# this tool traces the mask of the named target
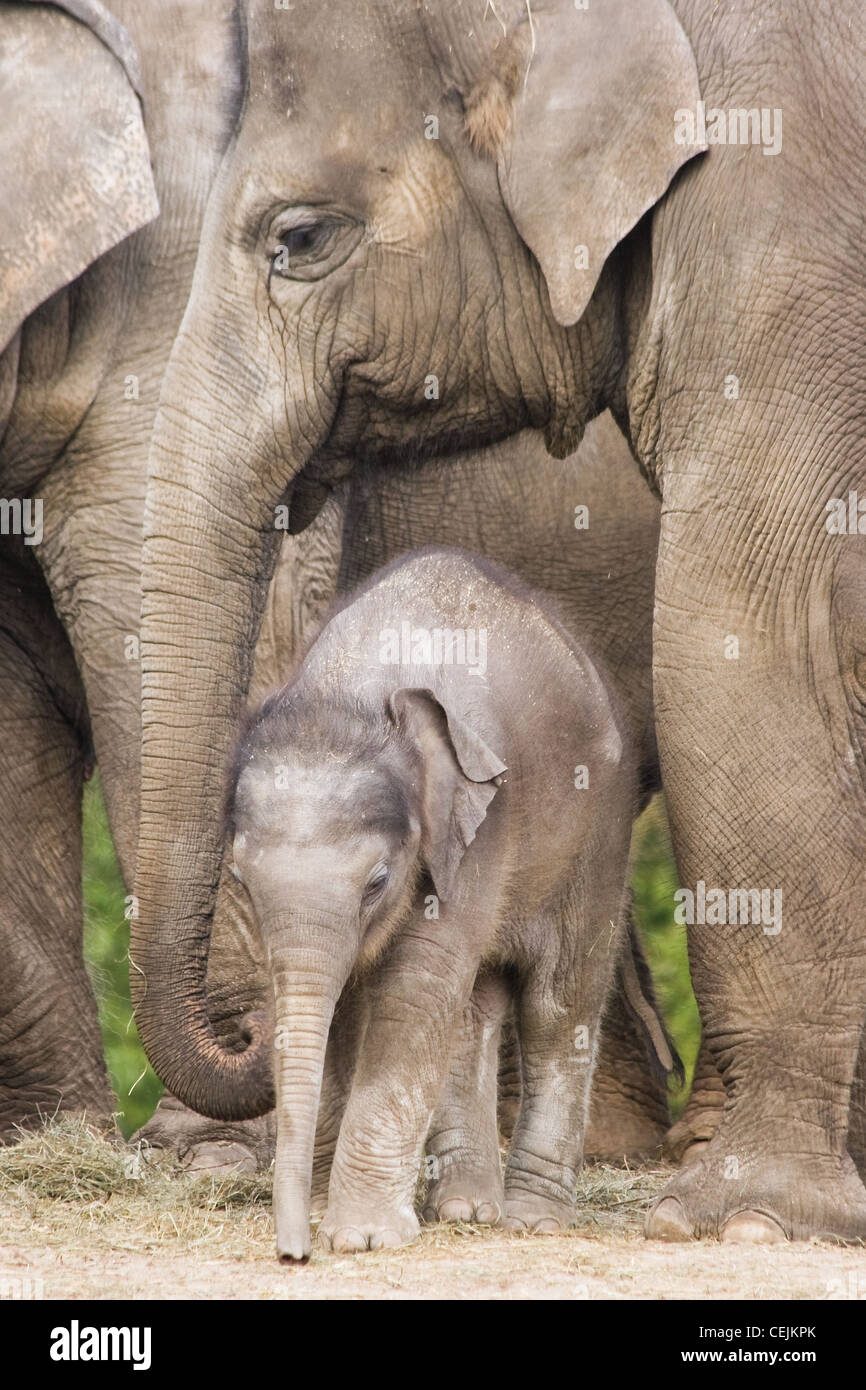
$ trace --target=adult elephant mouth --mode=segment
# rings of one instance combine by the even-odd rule
[[[326,448],[304,466],[293,482],[290,493],[284,505],[285,530],[293,536],[305,530],[316,518],[330,497],[353,472],[354,462],[345,455],[330,454]]]

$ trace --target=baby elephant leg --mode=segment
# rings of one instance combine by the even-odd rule
[[[426,1142],[426,1162],[429,1184],[423,1215],[426,1221],[461,1221],[496,1225],[502,1214],[503,1188],[497,1119],[497,1083],[502,1022],[510,1001],[509,983],[499,974],[487,971],[477,978],[472,996],[460,1022],[446,1085]]]
[[[448,1071],[450,1051],[458,1024],[469,998],[479,962],[468,931],[459,943],[445,941],[423,920],[407,928],[376,971],[368,998],[369,1013],[331,1171],[327,1212],[317,1233],[321,1247],[338,1252],[352,1252],[407,1244],[418,1235],[419,1225],[415,1210],[415,1195],[423,1145]]]
[[[573,1223],[576,1181],[582,1162],[594,1057],[597,1051],[603,1006],[610,984],[619,933],[608,918],[593,915],[593,927],[586,935],[591,949],[576,955],[571,965],[556,959],[551,968],[535,967],[524,977],[517,1008],[523,1075],[523,1092],[519,1116],[506,1164],[504,1226],[544,1234],[556,1234]],[[616,906],[611,915],[613,923],[619,918]]]
[[[364,992],[362,983],[352,981],[345,989],[337,1007],[329,1034],[317,1123],[311,1190],[311,1215],[323,1216],[327,1208],[330,1175],[340,1129],[351,1089],[352,1079],[364,1015]]]

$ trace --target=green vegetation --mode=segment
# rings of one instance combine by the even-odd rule
[[[108,828],[98,775],[86,787],[84,801],[84,869],[85,959],[98,1003],[108,1068],[118,1103],[118,1124],[127,1138],[151,1116],[163,1089],[146,1061],[131,1014],[127,961],[129,926],[125,916],[124,887]]]
[[[681,1111],[690,1090],[700,1039],[700,1023],[689,974],[685,927],[674,923],[674,895],[678,882],[663,800],[658,796],[636,823],[632,845],[632,884],[635,915],[652,972],[658,1003],[685,1068],[684,1086],[671,1090],[671,1106],[675,1117]]]
[[[85,954],[99,1005],[108,1068],[118,1101],[119,1124],[127,1137],[149,1118],[161,1094],[161,1085],[146,1062],[132,1018],[128,981],[128,923],[125,918],[124,890],[107,825],[97,777],[86,788],[84,814],[85,865],[84,870]],[[637,823],[633,844],[633,883],[636,919],[642,933],[656,985],[659,1002],[686,1069],[686,1086],[671,1096],[675,1112],[681,1107],[691,1079],[699,1038],[699,1023],[689,978],[684,929],[673,922],[673,893],[677,882],[663,805],[657,798]]]

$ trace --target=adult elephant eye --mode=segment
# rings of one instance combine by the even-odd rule
[[[308,281],[322,278],[343,263],[355,248],[363,235],[363,226],[354,219],[339,214],[318,212],[313,209],[295,209],[276,223],[270,259],[272,274],[283,279]]]

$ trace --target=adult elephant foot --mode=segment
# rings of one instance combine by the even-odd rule
[[[728,1242],[763,1244],[816,1238],[849,1241],[866,1239],[866,1191],[849,1156],[784,1155],[739,1161],[731,1153],[731,1141],[720,1134],[690,1165],[680,1170],[648,1215],[645,1233],[648,1239],[679,1241],[712,1237]]]
[[[707,1044],[702,1040],[690,1095],[683,1113],[665,1136],[663,1154],[665,1160],[675,1165],[688,1164],[704,1152],[718,1130],[724,1107],[724,1086]]]
[[[134,1139],[146,1141],[152,1148],[171,1151],[181,1166],[189,1172],[221,1177],[236,1174],[251,1174],[268,1168],[274,1156],[275,1128],[273,1115],[269,1114],[257,1120],[234,1123],[215,1121],[190,1110],[174,1097],[165,1094],[151,1119],[137,1133]]]

